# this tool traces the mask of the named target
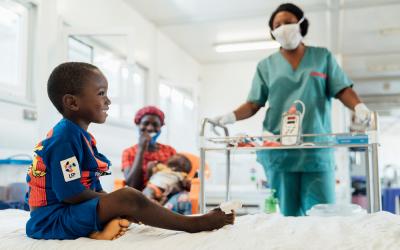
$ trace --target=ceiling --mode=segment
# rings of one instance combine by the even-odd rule
[[[305,39],[306,44],[327,47],[334,52],[341,55],[341,62],[346,71],[355,79],[387,77],[400,77],[400,0],[303,0],[301,1],[291,1],[303,9],[310,22],[309,32]],[[269,0],[130,0],[124,1],[153,23],[184,50],[202,64],[249,60],[254,61],[265,57],[275,51],[267,50],[249,52],[215,53],[213,46],[218,43],[247,41],[252,40],[261,40],[269,38],[268,19],[273,10],[284,1]]]

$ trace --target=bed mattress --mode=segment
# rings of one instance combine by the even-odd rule
[[[74,240],[36,240],[28,238],[25,233],[25,224],[29,216],[29,212],[18,210],[0,210],[0,249],[97,249],[133,249],[137,250],[160,249],[166,250],[193,249],[286,249],[396,249],[400,249],[400,216],[384,212],[350,217],[285,217],[278,215],[259,214],[242,216],[237,218],[235,225],[230,225],[216,231],[193,234],[165,230],[142,225],[133,224],[125,236],[113,241],[98,241],[85,238],[81,238]]]

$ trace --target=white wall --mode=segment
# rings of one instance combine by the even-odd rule
[[[64,61],[63,56],[64,48],[59,45],[62,44],[63,21],[72,27],[100,29],[104,28],[121,27],[133,29],[134,35],[134,48],[135,60],[149,69],[149,80],[147,88],[147,104],[158,104],[158,84],[159,76],[167,77],[171,82],[183,86],[187,89],[196,89],[200,70],[199,64],[177,46],[168,38],[161,34],[155,26],[121,0],[110,1],[106,0],[42,0],[37,2],[37,20],[34,62],[33,94],[34,103],[31,109],[38,111],[38,121],[26,121],[22,119],[22,109],[21,105],[0,102],[0,123],[2,127],[0,145],[0,158],[6,157],[13,153],[31,153],[32,148],[61,117],[52,106],[47,96],[46,85],[49,74],[54,67]],[[104,188],[110,191],[112,187],[112,180],[116,176],[121,176],[120,167],[120,157],[123,149],[136,143],[136,132],[133,125],[129,127],[110,124],[102,125],[93,124],[89,129],[97,139],[99,150],[109,157],[114,165],[113,171],[114,177],[106,177]],[[173,145],[174,140],[167,142]],[[133,118],[135,110],[131,110]]]
[[[230,112],[237,108],[240,104],[244,103],[250,90],[252,80],[258,61],[248,61],[246,62],[238,62],[204,65],[202,69],[202,82],[200,100],[200,108],[201,117],[212,117]],[[262,109],[253,117],[230,126],[233,135],[237,133],[260,134],[262,131],[262,122],[265,110]]]
[[[200,74],[200,64],[179,47],[166,36],[162,32],[157,32],[157,49],[156,47],[157,55],[157,67],[159,75],[167,79],[176,84],[176,86],[190,90],[196,90],[198,86]]]
[[[380,147],[380,165],[381,169],[388,165],[395,165],[400,167],[399,160],[399,154],[398,145],[400,140],[400,136],[398,132],[400,129],[400,124],[399,122],[400,118],[400,114],[399,113],[390,117],[381,117],[380,122],[380,133],[379,137]]]
[[[159,138],[170,142],[178,152],[183,152],[198,153],[197,145],[198,137],[197,129],[198,123],[198,103],[196,102],[199,91],[200,65],[192,58],[184,55],[187,54],[162,33],[158,31],[157,36],[157,50],[158,56],[157,67],[159,70],[159,75],[171,85],[193,97],[194,105],[193,109],[189,110],[184,105],[171,102],[167,105],[164,99],[164,104],[160,99],[157,103],[163,108],[166,115],[166,127],[162,130],[166,132]],[[158,92],[158,88],[153,90],[156,95]]]

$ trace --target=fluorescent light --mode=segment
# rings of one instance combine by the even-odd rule
[[[390,28],[382,29],[379,31],[381,35],[385,36],[394,35],[399,35],[400,33],[400,27],[396,27],[394,28]]]
[[[254,41],[240,42],[233,43],[215,44],[214,47],[216,52],[221,53],[231,52],[246,51],[261,50],[272,49],[276,49],[280,47],[279,43],[273,40],[262,40],[258,41]]]
[[[400,64],[389,64],[385,65],[372,65],[367,67],[368,71],[371,72],[389,72],[400,71]]]

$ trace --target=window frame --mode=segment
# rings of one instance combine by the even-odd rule
[[[117,36],[126,36],[128,45],[129,43],[126,59],[127,64],[135,67],[138,65],[146,69],[147,75],[146,79],[144,79],[144,84],[143,88],[144,94],[144,105],[147,101],[147,87],[150,73],[147,67],[139,63],[134,60],[133,46],[134,42],[134,30],[130,28],[122,27],[83,28],[68,27],[64,21],[65,26],[63,32],[64,37],[63,42],[63,47],[64,51],[63,55],[66,61],[68,58],[68,38],[71,36],[110,36],[114,35]],[[120,114],[119,118],[109,116],[105,124],[123,128],[128,128],[130,129],[134,126],[131,120],[121,120],[122,116]],[[133,116],[135,111],[132,111],[132,118]]]
[[[17,87],[10,91],[4,90],[10,87],[10,85],[0,83],[0,102],[15,104],[19,106],[31,108],[36,108],[35,97],[34,99],[33,74],[33,62],[36,33],[37,21],[37,1],[29,1],[13,0],[11,1],[25,9],[22,11],[24,15],[22,30],[18,33],[22,34],[21,43],[18,47],[22,50],[20,57],[19,68],[22,64],[22,70],[20,73],[22,76]],[[18,96],[15,92],[23,93],[23,96]]]
[[[165,77],[159,75],[157,87],[158,105],[167,115],[166,119],[166,123],[170,123],[168,119],[173,119],[168,114],[170,111],[172,105],[174,105],[174,101],[171,97],[173,92],[175,91],[182,95],[181,105],[185,107],[183,108],[189,109],[193,112],[198,113],[197,97],[196,93],[194,89],[189,90],[178,86],[172,81]],[[163,128],[164,139],[165,139],[167,143],[171,143],[172,140],[170,131],[168,126]],[[169,92],[168,96],[161,97],[160,86],[164,85],[169,88]],[[167,107],[162,107],[162,98],[168,99],[166,103]],[[188,98],[192,103],[190,108],[184,103]],[[193,123],[197,131],[198,126],[197,122]],[[196,146],[198,142],[198,137],[195,136]]]

